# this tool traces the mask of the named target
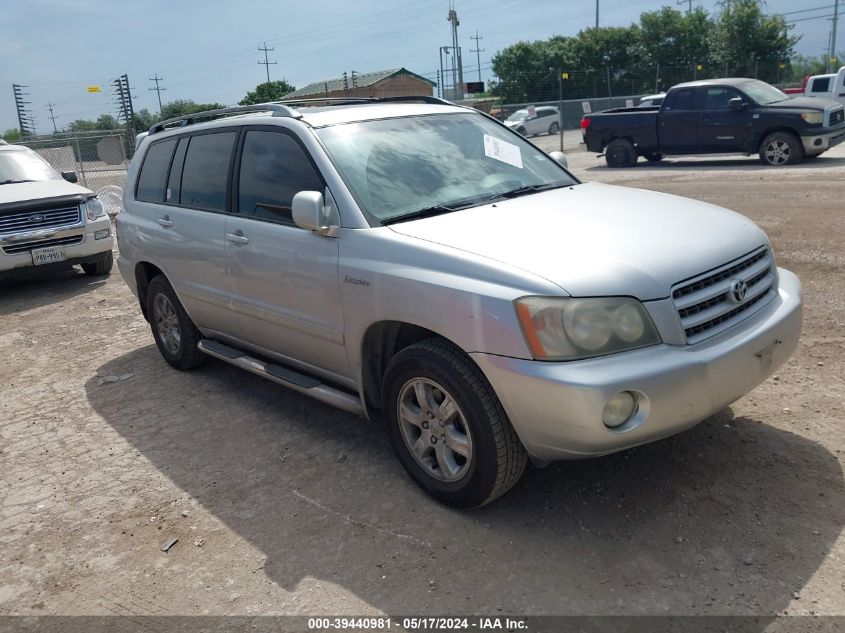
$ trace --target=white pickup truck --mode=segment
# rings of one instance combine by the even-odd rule
[[[804,95],[808,97],[815,97],[831,99],[845,106],[845,65],[834,74],[827,74],[812,76],[809,78],[806,84]]]

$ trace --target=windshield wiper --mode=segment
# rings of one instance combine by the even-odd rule
[[[25,179],[7,179],[9,180],[0,181],[0,185],[9,184],[14,184],[30,182],[34,182],[33,180]]]
[[[548,184],[534,185],[527,185],[492,195],[491,197],[509,199],[537,192],[560,188],[571,186],[572,183],[546,183]]]
[[[449,213],[458,210],[462,207],[453,207],[441,205],[435,205],[415,211],[381,220],[382,225],[387,225],[399,222],[407,221]]]

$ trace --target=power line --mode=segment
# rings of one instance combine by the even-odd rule
[[[476,49],[470,49],[470,52],[476,52],[477,56],[478,74],[478,81],[482,82],[481,72],[480,53],[486,50],[479,48],[479,41],[484,38],[478,34],[477,30],[475,36],[470,36],[470,40],[471,39],[475,40],[476,44],[475,43]]]
[[[163,81],[163,78],[158,76],[156,72],[153,78],[149,78],[149,81],[155,81],[155,87],[148,88],[149,91],[156,91],[158,99],[159,107],[159,113],[162,109],[161,92],[167,89],[159,86],[159,81]]]
[[[268,51],[275,51],[274,47],[268,48],[265,41],[263,47],[258,47],[258,51],[263,51],[265,59],[262,63],[259,59],[258,64],[262,64],[265,65],[267,79],[267,83],[270,83],[269,65],[274,65],[278,63],[275,61],[269,63],[268,56]]]

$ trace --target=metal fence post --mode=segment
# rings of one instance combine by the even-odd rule
[[[76,138],[75,141],[76,150],[78,159],[77,159],[82,182],[83,185],[87,187],[88,186],[85,173],[84,166],[84,158],[82,154],[78,138]]]

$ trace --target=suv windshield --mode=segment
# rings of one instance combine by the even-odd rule
[[[778,89],[762,81],[753,80],[742,84],[741,89],[752,99],[760,105],[766,105],[786,100],[790,97]]]
[[[0,184],[10,184],[18,182],[60,180],[61,178],[49,165],[34,152],[26,149],[5,149],[0,152]]]
[[[427,211],[446,212],[491,201],[499,197],[529,193],[541,189],[573,185],[579,182],[547,155],[493,121],[479,114],[462,113],[396,118],[344,124],[318,129],[317,133],[342,177],[371,222],[377,224],[417,215]]]
[[[524,120],[528,117],[528,110],[518,110],[507,117],[506,121],[513,122],[520,122]]]

